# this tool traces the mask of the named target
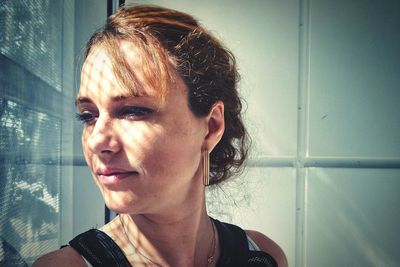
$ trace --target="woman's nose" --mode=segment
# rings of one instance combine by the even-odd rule
[[[96,122],[88,139],[88,146],[92,153],[96,154],[100,156],[108,156],[117,153],[121,149],[121,145],[115,127],[111,119],[103,118],[99,117]]]

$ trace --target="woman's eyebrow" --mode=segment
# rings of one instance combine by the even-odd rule
[[[127,95],[120,94],[122,95],[116,95],[118,96],[111,97],[111,101],[114,102],[119,102],[134,98],[138,98],[140,96],[136,96],[129,94],[125,94]],[[93,103],[93,102],[89,97],[85,97],[83,96],[81,97],[77,97],[75,101],[75,106],[77,106],[81,104],[88,103]]]
[[[75,106],[77,106],[84,103],[93,103],[93,102],[90,98],[86,97],[77,97],[75,101]]]
[[[115,96],[111,98],[112,102],[118,102],[126,100],[135,97],[132,95],[119,95]]]

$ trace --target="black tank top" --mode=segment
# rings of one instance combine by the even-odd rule
[[[277,267],[276,261],[268,254],[262,251],[255,251],[249,250],[248,242],[246,234],[242,229],[234,225],[226,223],[213,219],[218,232],[221,250],[221,254],[216,267]],[[105,233],[96,229],[92,229],[77,236],[69,242],[69,245],[82,255],[87,261],[91,263],[93,267],[132,267],[128,261],[125,255],[115,242]]]

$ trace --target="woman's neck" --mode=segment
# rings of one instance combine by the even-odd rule
[[[142,214],[132,215],[120,215],[122,222],[118,228],[120,233],[125,230],[127,236],[125,237],[127,246],[125,246],[125,250],[130,251],[137,256],[148,263],[155,262],[161,266],[215,266],[215,261],[213,264],[207,265],[207,259],[213,254],[214,259],[217,259],[218,249],[214,251],[218,241],[217,234],[211,221],[207,214],[204,200],[201,206],[200,204],[197,209],[184,209],[179,213],[171,213],[167,215]]]

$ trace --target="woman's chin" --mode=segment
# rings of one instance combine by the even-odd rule
[[[103,194],[104,199],[106,207],[110,210],[116,213],[120,214],[133,214],[137,212],[137,206],[138,202],[133,199],[129,198],[129,199],[121,197],[122,196],[113,196],[113,194]]]

